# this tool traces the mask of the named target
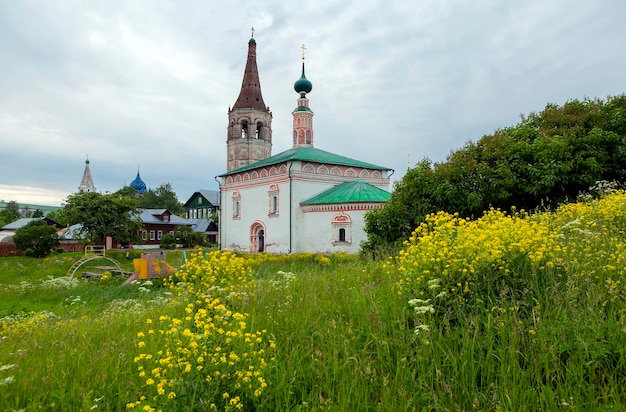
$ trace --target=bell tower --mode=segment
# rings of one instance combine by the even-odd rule
[[[227,172],[234,170],[271,156],[272,136],[271,122],[272,114],[263,100],[256,59],[256,42],[254,38],[254,28],[252,28],[252,36],[248,43],[248,52],[246,65],[240,93],[233,107],[228,109],[227,166]]]
[[[304,52],[306,48],[304,44],[301,47],[303,51],[302,54],[302,73],[300,79],[294,83],[294,89],[300,96],[298,99],[298,105],[292,113],[293,117],[293,148],[305,146],[313,147],[313,127],[312,120],[314,114],[309,107],[309,99],[305,96],[312,91],[312,84],[305,76]]]

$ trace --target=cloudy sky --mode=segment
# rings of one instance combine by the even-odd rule
[[[23,0],[0,2],[0,200],[57,206],[80,185],[87,155],[97,191],[115,191],[133,181],[138,169],[149,188],[169,182],[183,203],[196,189],[219,189],[214,177],[225,172],[227,112],[240,90],[252,25],[257,43],[257,59],[264,100],[273,112],[273,155],[291,147],[291,114],[298,98],[292,87],[301,74],[301,44],[306,44],[306,73],[313,86],[309,104],[314,113],[315,146],[321,149],[395,169],[392,180],[400,179],[408,167],[425,157],[442,162],[450,152],[499,128],[516,125],[521,115],[543,109],[547,103],[562,104],[570,99],[599,98],[625,93],[626,59],[622,44],[626,38],[626,3],[622,0],[573,1],[569,0],[470,1],[460,0],[333,1],[233,0],[128,0],[122,1]]]

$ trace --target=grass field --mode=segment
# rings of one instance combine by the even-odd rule
[[[566,205],[554,213],[537,214],[489,212],[474,222],[443,213],[431,216],[395,256],[381,262],[348,254],[243,255],[214,251],[188,253],[186,262],[172,278],[122,287],[123,278],[105,276],[100,279],[66,278],[65,273],[80,254],[57,254],[41,260],[26,257],[0,259],[0,411],[164,410],[169,411],[239,410],[420,411],[626,410],[626,300],[624,278],[626,263],[626,194],[617,191],[600,199]],[[115,257],[130,270],[133,263],[121,254]],[[176,267],[185,262],[176,254]]]

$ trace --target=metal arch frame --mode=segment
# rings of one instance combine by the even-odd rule
[[[126,271],[122,269],[122,268],[119,263],[114,259],[104,256],[95,255],[87,258],[83,261],[77,266],[76,266],[72,272],[67,274],[66,276],[70,276],[72,278],[77,270],[84,266],[87,263],[93,260],[100,259],[107,260],[113,263],[120,273],[126,273]]]

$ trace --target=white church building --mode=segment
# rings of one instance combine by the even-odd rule
[[[312,89],[312,84],[305,76],[303,54],[302,75],[293,86],[299,95],[297,106],[293,112],[293,147],[281,153],[272,155],[272,115],[263,100],[256,60],[256,41],[252,37],[248,44],[248,55],[240,94],[232,108],[228,110],[227,172],[220,176],[220,248],[236,251],[280,253],[313,252],[358,252],[362,241],[368,240],[364,228],[364,216],[367,211],[380,206],[389,198],[389,168],[342,156],[314,147],[313,116],[307,95]]]

